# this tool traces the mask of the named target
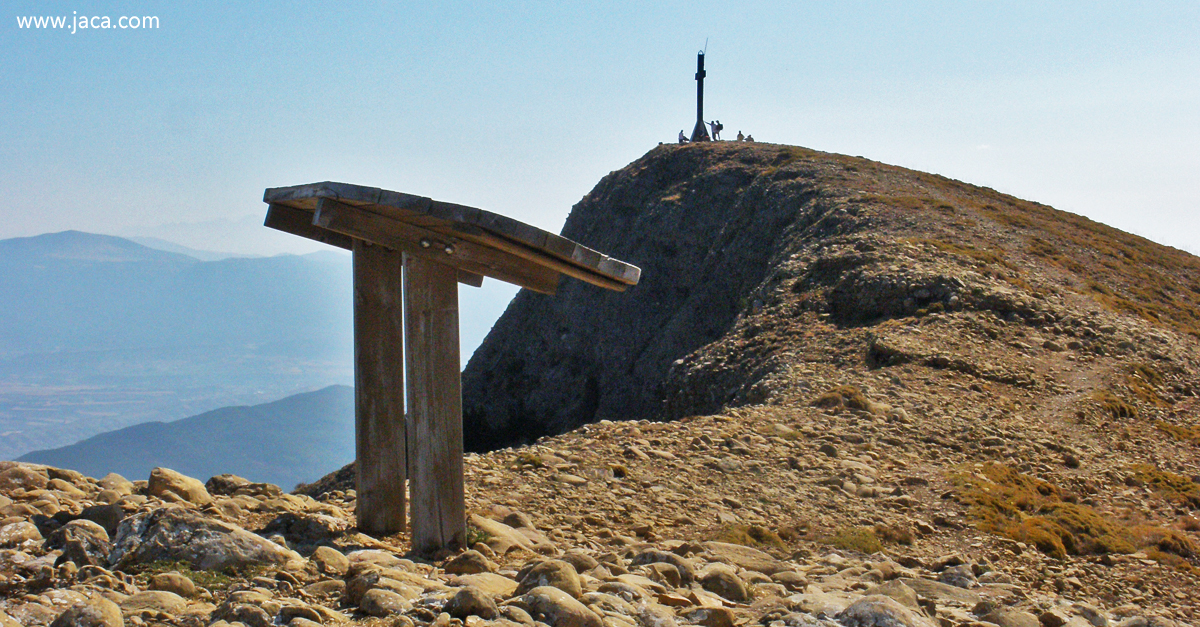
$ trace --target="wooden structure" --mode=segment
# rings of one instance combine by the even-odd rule
[[[265,190],[266,226],[353,251],[355,348],[357,493],[356,516],[359,530],[384,535],[405,530],[406,478],[411,496],[413,548],[423,554],[463,543],[465,534],[457,282],[479,287],[485,275],[545,294],[553,294],[564,275],[607,289],[622,291],[638,282],[640,269],[554,234],[487,211],[375,188],[328,182]]]

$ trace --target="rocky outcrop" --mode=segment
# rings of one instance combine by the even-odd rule
[[[489,450],[604,419],[672,419],[761,403],[777,393],[799,345],[814,329],[806,314],[841,328],[876,328],[885,320],[914,320],[935,313],[959,319],[973,313],[1026,325],[1054,327],[1073,339],[1044,338],[1044,346],[1095,354],[1131,353],[1139,343],[1138,323],[1117,318],[1130,314],[1142,324],[1165,325],[1177,333],[1200,334],[1195,290],[1176,286],[1200,286],[1200,259],[1075,216],[964,183],[868,161],[784,146],[726,142],[707,145],[664,145],[604,179],[573,208],[562,235],[643,267],[642,282],[624,293],[607,292],[575,281],[565,281],[554,298],[520,292],[475,354],[463,375],[465,438],[469,449]],[[961,353],[969,344],[894,345],[882,340],[868,358],[873,367],[913,363],[960,371],[985,380],[1030,387],[1037,383],[1028,371],[1008,367],[1013,360],[983,360]],[[1074,336],[1080,320],[1100,317],[1113,332]]]
[[[564,281],[555,297],[520,292],[472,358],[463,374],[464,439],[469,450],[487,450],[566,430],[596,420],[658,415],[664,397],[663,380],[674,361],[724,335],[738,314],[750,304],[745,298],[763,279],[780,244],[797,227],[818,221],[828,210],[812,178],[763,176],[779,157],[776,149],[693,150],[663,145],[621,171],[608,175],[572,209],[561,235],[643,268],[641,282],[624,293],[609,292],[574,280]]]
[[[234,524],[212,519],[185,509],[164,508],[126,519],[119,528],[109,558],[110,563],[119,567],[159,561],[182,561],[197,569],[218,570],[264,564],[283,564],[292,559],[300,559],[299,555]]]

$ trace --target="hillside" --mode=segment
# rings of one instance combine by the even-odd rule
[[[139,422],[174,420],[224,406],[256,403],[304,390],[352,380],[350,263],[347,256],[328,255],[225,259],[206,263],[186,255],[152,249],[121,238],[70,231],[0,241],[0,302],[0,398],[0,458],[10,459],[29,451],[52,447]]]
[[[786,384],[789,370],[815,360],[863,366],[929,361],[945,350],[955,369],[972,371],[984,381],[1029,381],[1040,393],[1046,391],[1045,368],[1062,367],[1073,354],[1046,352],[1041,343],[1081,344],[1086,360],[1099,359],[1118,388],[1134,362],[1149,360],[1165,372],[1190,364],[1185,350],[1162,356],[1147,334],[1167,333],[1181,341],[1200,333],[1200,259],[1049,207],[940,177],[873,162],[791,147],[727,142],[701,146],[664,145],[604,179],[571,211],[562,235],[643,267],[643,282],[622,295],[574,282],[564,284],[557,298],[520,293],[463,372],[468,445],[477,450],[526,441],[600,419],[691,415],[769,399],[771,386]],[[908,338],[924,346],[898,355],[878,355]],[[965,338],[999,351],[962,356]],[[1013,323],[1002,338],[984,328]],[[864,344],[872,334],[885,336],[874,350]],[[1023,337],[1030,350],[1011,346]]]
[[[189,475],[207,477],[224,473],[233,473],[255,481],[271,483],[290,488],[303,481],[313,481],[328,469],[339,466],[354,458],[354,393],[352,387],[332,386],[318,391],[291,396],[278,401],[254,406],[227,407],[176,421],[144,423],[94,436],[69,446],[25,454],[19,461],[50,465],[100,477],[110,472],[133,477],[147,476],[154,467],[165,466]]]
[[[294,625],[343,624],[449,627],[676,627],[1165,627],[1200,624],[1200,425],[1196,410],[1200,259],[1065,213],[935,175],[793,147],[729,143],[659,147],[601,181],[573,210],[563,234],[643,267],[643,283],[621,295],[567,281],[553,299],[520,293],[464,372],[465,429],[470,445],[491,450],[465,458],[470,552],[412,555],[407,534],[373,538],[355,531],[352,465],[285,495],[272,487],[218,475],[204,484],[162,469],[143,476],[94,479],[53,467],[0,463],[0,612],[26,624]]]

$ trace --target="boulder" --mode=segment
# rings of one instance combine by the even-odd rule
[[[453,577],[447,582],[452,586],[470,586],[475,587],[496,598],[511,598],[515,593],[518,583],[509,578],[493,573],[478,573]]]
[[[997,609],[984,616],[983,620],[993,623],[1002,627],[1042,627],[1038,617],[1028,612],[1022,611],[1001,609]]]
[[[572,564],[578,573],[583,573],[589,571],[599,565],[599,562],[593,557],[585,553],[578,549],[570,549],[558,558]]]
[[[700,576],[700,583],[704,589],[736,603],[748,603],[751,599],[751,595],[744,582],[729,568],[710,567]]]
[[[200,506],[211,504],[213,500],[203,483],[198,480],[169,469],[158,466],[151,471],[147,486],[148,494],[169,502],[178,501],[185,501]]]
[[[173,593],[182,597],[195,597],[197,593],[196,585],[190,578],[175,571],[156,574],[150,578],[149,587],[151,590],[162,591]]]
[[[359,603],[360,610],[371,616],[384,617],[405,612],[412,608],[412,604],[403,596],[391,590],[380,588],[373,588],[364,593]]]
[[[930,621],[922,616],[918,615],[891,597],[880,595],[864,596],[835,616],[836,620],[846,627],[933,627]]]
[[[282,565],[291,559],[300,559],[299,555],[234,524],[208,518],[196,512],[179,508],[161,508],[151,512],[127,518],[121,523],[109,557],[109,564],[117,567],[163,560],[187,562],[193,569],[216,570],[266,564]]]
[[[124,627],[125,623],[120,608],[113,602],[103,597],[98,596],[91,599],[88,603],[74,606],[69,608],[61,614],[51,623],[51,627]]]
[[[98,481],[99,487],[103,490],[110,490],[122,496],[132,494],[135,490],[135,485],[130,481],[119,474],[115,473],[109,473]]]
[[[735,621],[735,616],[731,610],[727,608],[710,608],[706,607],[689,611],[685,616],[690,621],[704,627],[734,627]]]
[[[221,474],[210,478],[204,485],[210,495],[231,496],[240,488],[252,484],[249,480],[233,474]]]
[[[68,522],[51,534],[46,543],[47,549],[60,548],[64,551],[56,563],[60,564],[67,561],[73,562],[80,567],[88,565],[101,566],[105,564],[111,548],[108,534],[102,526],[89,520],[77,519]]]
[[[910,587],[899,581],[894,580],[872,587],[865,592],[865,596],[881,595],[890,597],[898,601],[905,606],[914,609],[920,609],[916,592]]]
[[[126,598],[120,602],[120,608],[126,613],[150,612],[155,613],[163,613],[171,615],[177,615],[183,612],[187,607],[187,601],[181,596],[172,592],[161,590],[150,590],[137,593]]]
[[[15,489],[33,490],[46,488],[49,480],[45,472],[25,464],[16,464],[0,472],[0,493],[12,493]]]
[[[704,543],[705,550],[711,557],[711,561],[722,562],[732,564],[744,569],[759,572],[770,575],[787,570],[792,570],[793,567],[760,550],[740,545],[713,541]]]
[[[478,551],[472,550],[468,550],[448,561],[444,566],[444,570],[447,574],[458,575],[479,574],[477,573],[492,572],[498,570],[498,566]]]
[[[299,546],[310,546],[328,543],[348,532],[351,526],[346,520],[323,514],[286,512],[273,519],[259,532],[265,536],[280,534],[290,543]]]
[[[28,541],[41,541],[43,537],[36,525],[28,521],[20,521],[0,527],[0,548],[16,547]]]
[[[325,546],[321,546],[316,548],[310,556],[310,561],[316,568],[318,572],[328,575],[336,576],[340,577],[345,575],[349,569],[350,565],[349,559],[339,551],[333,548]]]
[[[467,586],[459,590],[446,604],[443,610],[452,617],[465,620],[469,616],[477,616],[486,620],[490,620],[499,616],[499,610],[494,600],[486,592],[471,586]]]
[[[529,613],[536,620],[541,621],[553,627],[604,627],[600,617],[566,592],[551,586],[536,587],[523,595],[515,598],[509,602]]]
[[[689,561],[674,553],[651,549],[639,553],[632,559],[631,564],[635,566],[656,563],[665,563],[674,566],[678,572],[683,586],[690,586],[695,577],[694,569]]]
[[[553,544],[543,538],[535,529],[524,529],[520,531],[504,523],[477,515],[472,513],[469,521],[471,526],[485,533],[487,537],[485,544],[498,554],[503,555],[515,548],[522,548],[536,553],[549,551],[553,549]]]
[[[541,562],[530,568],[521,580],[515,594],[521,595],[539,587],[553,587],[563,591],[577,599],[582,593],[582,589],[578,574],[570,563],[555,559]]]

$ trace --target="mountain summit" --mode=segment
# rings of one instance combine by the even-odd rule
[[[882,374],[901,363],[966,373],[979,385],[992,382],[1035,394],[1035,406],[1080,405],[1059,379],[1073,378],[1087,364],[1096,393],[1144,403],[1146,399],[1121,391],[1132,366],[1149,363],[1170,397],[1190,394],[1194,339],[1200,329],[1200,259],[1074,215],[969,184],[867,160],[778,145],[720,142],[659,146],[634,163],[605,177],[571,212],[562,235],[643,267],[643,282],[623,294],[611,294],[571,281],[553,298],[520,292],[463,372],[467,447],[480,450],[526,441],[600,419],[671,418],[719,411],[722,407],[762,403],[805,387],[795,369],[815,361]],[[1165,396],[1151,395],[1155,410],[1174,406]]]

